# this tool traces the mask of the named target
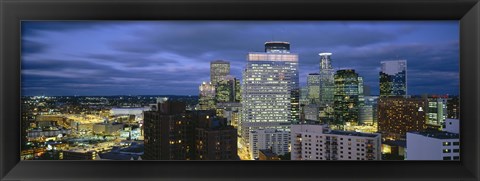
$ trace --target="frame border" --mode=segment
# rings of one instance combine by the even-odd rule
[[[0,180],[148,180],[153,179],[186,180],[315,180],[323,179],[334,180],[458,180],[466,181],[480,180],[480,141],[479,113],[480,107],[480,0],[321,0],[172,0],[136,0],[0,0],[0,90]],[[358,161],[336,161],[332,162],[298,161],[273,162],[265,161],[85,161],[19,161],[19,122],[13,120],[20,120],[20,43],[20,21],[25,20],[168,20],[174,20],[359,20],[459,20],[460,32],[460,59],[461,135],[461,161],[382,161],[378,162]]]

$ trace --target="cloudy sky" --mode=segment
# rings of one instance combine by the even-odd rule
[[[381,60],[406,59],[408,66],[407,74],[409,94],[459,94],[459,21],[288,21],[125,21],[103,21],[91,22],[87,21],[53,22],[44,21],[32,22],[22,22],[22,87],[23,95],[182,95],[197,95],[200,82],[209,80],[209,62],[218,59],[231,61],[231,74],[239,78],[246,63],[247,52],[262,52],[265,40],[287,41],[291,43],[291,52],[299,54],[300,74],[301,85],[305,85],[307,73],[319,72],[319,52],[331,52],[334,69],[353,68],[363,77],[366,85],[370,87],[372,94],[378,94],[378,75]]]

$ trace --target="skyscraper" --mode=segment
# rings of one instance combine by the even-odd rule
[[[307,77],[308,97],[310,103],[319,105],[320,103],[320,74],[316,73],[310,73]]]
[[[210,62],[210,81],[214,86],[220,80],[225,78],[226,76],[230,74],[230,62],[221,60],[216,60],[218,61],[214,61]]]
[[[394,60],[392,61],[381,61],[381,72],[379,73],[380,85],[380,96],[407,96],[407,60]]]
[[[334,105],[334,114],[335,118],[332,126],[343,129],[346,124],[353,125],[358,125],[359,108],[363,99],[363,80],[355,71],[350,69],[344,70],[338,70],[334,77],[335,82]]]
[[[198,106],[199,104],[199,110],[214,110],[215,108],[215,86],[210,82],[203,82],[199,87],[199,101]]]
[[[333,121],[333,114],[334,92],[334,76],[335,72],[332,66],[331,61],[332,63],[331,57],[332,53],[328,53],[319,53],[320,59],[320,68],[319,72],[320,76],[320,98],[319,96],[320,103],[320,120],[325,123]]]
[[[251,131],[263,129],[275,129],[276,133],[289,134],[289,125],[299,121],[299,91],[298,56],[297,54],[290,53],[289,49],[290,45],[288,42],[268,42],[264,44],[266,52],[259,52],[249,53],[247,58],[248,62],[243,73],[242,100],[243,111],[242,112],[242,138],[249,147],[249,136]],[[290,144],[285,140],[276,144],[280,147]],[[267,143],[267,149],[272,146],[272,143]]]
[[[240,102],[241,97],[240,92],[240,81],[232,76],[231,75],[227,75],[224,79],[219,80],[215,86],[215,99],[216,103],[235,102]]]

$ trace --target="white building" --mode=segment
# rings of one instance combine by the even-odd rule
[[[381,135],[376,133],[366,133],[342,131],[330,130],[327,125],[300,124],[302,125],[291,125],[291,160],[381,160]]]
[[[455,133],[451,133],[442,131],[436,131],[432,132],[407,132],[407,147],[406,160],[459,160],[460,151],[459,140],[459,134]]]
[[[445,125],[443,129],[443,131],[449,132],[451,133],[455,133],[459,134],[460,130],[460,123],[459,119],[446,119],[445,121]]]
[[[281,131],[274,129],[269,129],[263,130],[255,130],[250,132],[249,142],[252,144],[249,148],[250,158],[255,159],[259,157],[259,150],[266,149],[271,149],[273,153],[275,153],[278,155],[283,155],[290,151],[288,144],[283,144],[290,141],[290,132],[286,131]]]
[[[259,151],[254,147],[250,147],[250,140],[249,136],[251,132],[264,129],[274,129],[280,132],[288,131],[291,124],[299,121],[299,87],[298,58],[297,54],[290,53],[290,44],[287,42],[267,42],[265,45],[265,52],[259,52],[249,53],[247,57],[248,62],[243,73],[242,92],[242,122],[241,120],[242,139],[250,150],[253,148],[255,153]],[[279,142],[283,147],[287,147],[289,143],[283,139],[283,142]],[[271,143],[267,141],[267,147],[272,147]],[[282,155],[283,153],[274,151],[275,154]]]

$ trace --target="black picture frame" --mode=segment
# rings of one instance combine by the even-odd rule
[[[478,0],[181,0],[139,1],[129,0],[0,0],[1,45],[0,80],[0,179],[5,180],[156,180],[164,179],[173,180],[436,180],[445,180],[468,181],[479,180],[480,166],[479,118],[480,114],[480,4]],[[461,138],[461,161],[301,161],[286,161],[282,162],[260,161],[76,161],[20,161],[20,84],[20,32],[20,21],[25,20],[174,20],[395,20],[460,20],[460,60]]]

